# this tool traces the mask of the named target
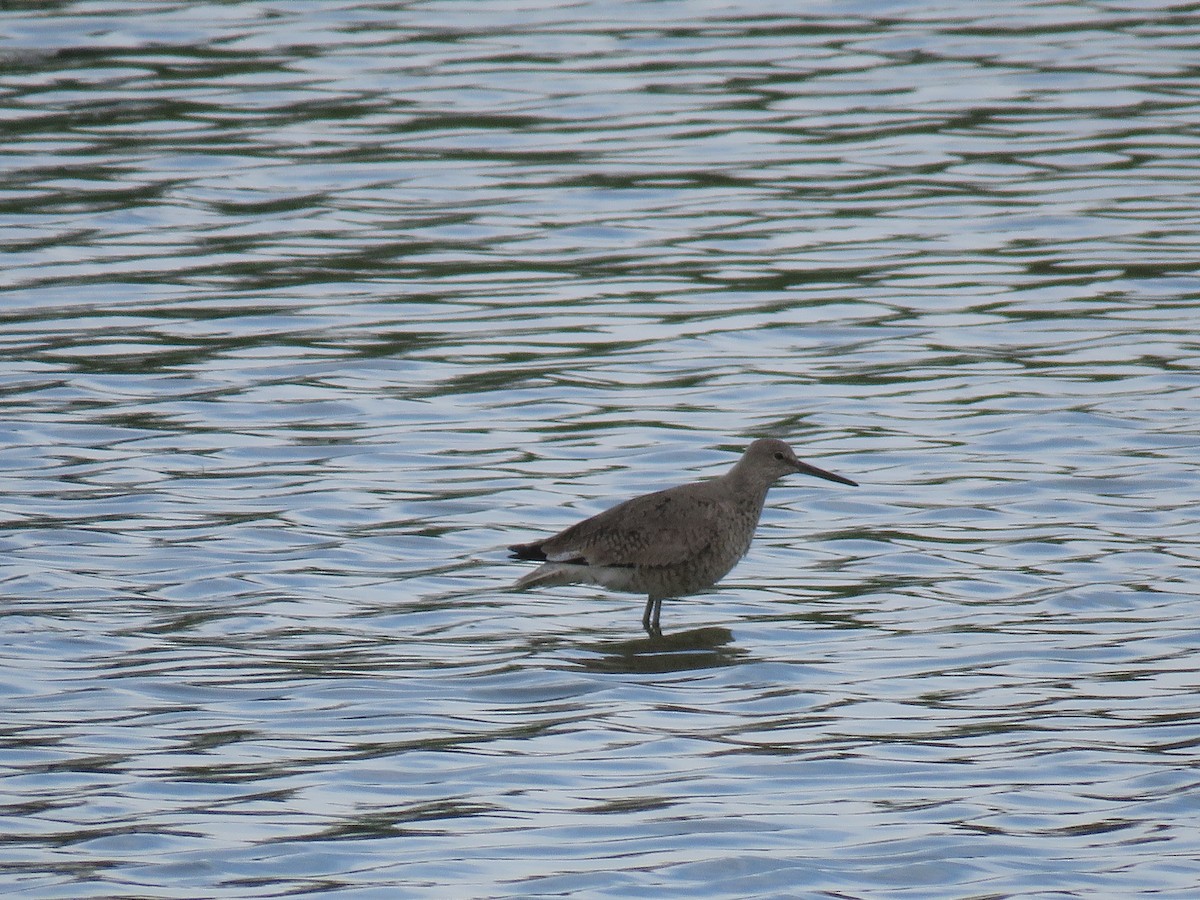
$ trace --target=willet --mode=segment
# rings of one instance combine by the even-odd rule
[[[636,497],[574,525],[548,539],[510,546],[512,558],[545,563],[513,584],[516,589],[579,583],[599,585],[612,590],[647,595],[642,627],[653,636],[661,635],[660,620],[662,600],[690,595],[715,585],[748,552],[769,488],[786,474],[801,473],[853,486],[856,482],[800,461],[785,441],[764,438],[753,441],[739,460],[725,475]]]

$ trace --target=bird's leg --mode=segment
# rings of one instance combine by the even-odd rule
[[[662,598],[657,598],[652,596],[648,598],[643,617],[643,627],[645,631],[653,637],[661,636],[660,620],[662,604]]]

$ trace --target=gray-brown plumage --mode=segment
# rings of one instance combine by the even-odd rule
[[[706,481],[687,484],[633,498],[581,522],[545,540],[510,546],[513,559],[540,561],[545,564],[515,582],[514,589],[577,583],[597,584],[613,590],[648,595],[642,627],[653,635],[659,635],[662,600],[684,596],[711,587],[733,568],[749,548],[769,489],[784,474],[802,473],[853,486],[857,483],[800,461],[785,442],[775,439],[756,439],[726,474]]]

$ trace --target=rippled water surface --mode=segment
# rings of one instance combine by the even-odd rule
[[[1200,8],[1163,3],[480,3],[8,3],[0,11],[0,284],[0,710],[0,884],[8,897],[263,897],[334,891],[360,896],[1194,897],[1200,880],[1199,552],[1200,270]],[[721,472],[751,438],[771,434],[861,487],[794,478],[773,490],[754,549],[716,591],[665,605],[663,641],[644,638],[639,599],[581,586],[509,593],[527,565],[505,560],[506,544],[548,534],[625,496]]]

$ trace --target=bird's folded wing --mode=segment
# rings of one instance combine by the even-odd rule
[[[678,493],[672,489],[632,499],[577,524],[541,543],[548,560],[585,562],[590,565],[652,567],[685,564],[705,552],[712,542],[714,533],[722,527],[723,505],[705,497]]]

